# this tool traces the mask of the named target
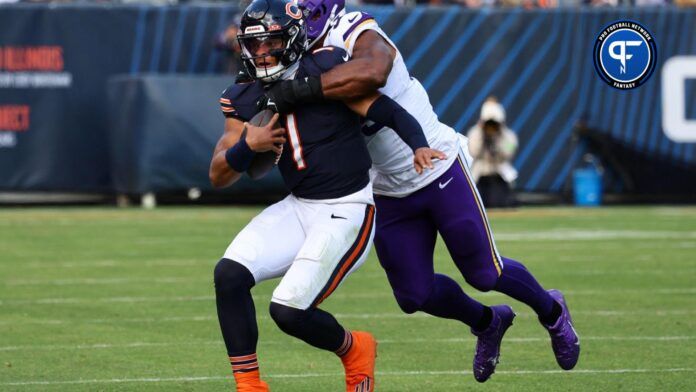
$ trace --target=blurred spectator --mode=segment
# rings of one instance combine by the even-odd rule
[[[223,54],[223,62],[222,69],[224,73],[231,74],[237,74],[241,69],[241,50],[237,39],[239,20],[239,16],[235,16],[232,22],[216,37],[215,48]]]
[[[587,4],[593,7],[615,7],[619,5],[619,0],[588,0],[586,4]]]
[[[468,131],[469,145],[469,150],[473,158],[472,175],[486,207],[510,207],[516,205],[516,200],[513,190],[513,185],[518,174],[516,169],[512,166],[511,161],[518,147],[518,141],[515,133],[506,126],[505,111],[502,105],[493,97],[489,97],[482,105],[480,118],[479,122]]]
[[[670,3],[666,0],[635,0],[634,4],[639,7],[664,6],[669,4]]]

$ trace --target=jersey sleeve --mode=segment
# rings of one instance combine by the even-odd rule
[[[352,56],[354,46],[355,42],[362,32],[369,30],[375,30],[386,38],[386,35],[382,32],[374,18],[370,14],[362,12],[352,12],[344,15],[337,20],[336,24],[330,31],[327,37],[326,45],[336,46],[345,49],[348,54]]]
[[[227,118],[237,118],[239,115],[235,107],[233,106],[231,98],[231,90],[233,86],[230,86],[222,92],[221,96],[219,100],[220,105],[223,115]]]
[[[248,84],[233,84],[223,91],[219,100],[220,107],[223,114],[226,118],[235,118],[241,121],[249,121],[257,111],[256,102],[251,97],[247,97]]]

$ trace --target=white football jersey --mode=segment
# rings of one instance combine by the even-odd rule
[[[396,197],[404,197],[424,187],[436,179],[447,170],[457,155],[459,143],[457,133],[450,127],[440,122],[430,103],[427,93],[419,81],[410,76],[401,54],[394,44],[382,30],[371,15],[360,12],[352,12],[339,17],[328,31],[323,46],[336,46],[344,49],[352,56],[355,43],[359,35],[366,30],[373,30],[380,34],[397,52],[386,85],[378,91],[394,100],[407,110],[420,124],[431,148],[442,151],[448,156],[445,161],[434,161],[434,169],[425,171],[419,176],[413,166],[413,152],[392,129],[385,127],[374,134],[366,137],[367,144],[373,163],[371,174],[375,194]]]

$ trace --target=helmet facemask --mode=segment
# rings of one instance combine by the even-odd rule
[[[290,66],[298,61],[301,55],[306,49],[306,40],[304,27],[293,24],[284,28],[276,25],[271,26],[272,31],[265,31],[264,25],[247,26],[242,34],[238,35],[238,39],[242,52],[241,56],[244,65],[249,75],[264,82],[272,82],[282,77],[285,72]],[[279,28],[273,30],[274,26]]]

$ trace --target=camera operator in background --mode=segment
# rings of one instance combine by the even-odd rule
[[[468,131],[469,150],[473,158],[471,170],[481,196],[486,207],[514,207],[517,203],[513,190],[518,173],[511,162],[518,146],[517,135],[505,125],[505,110],[495,97],[488,97],[481,107],[480,121]]]

